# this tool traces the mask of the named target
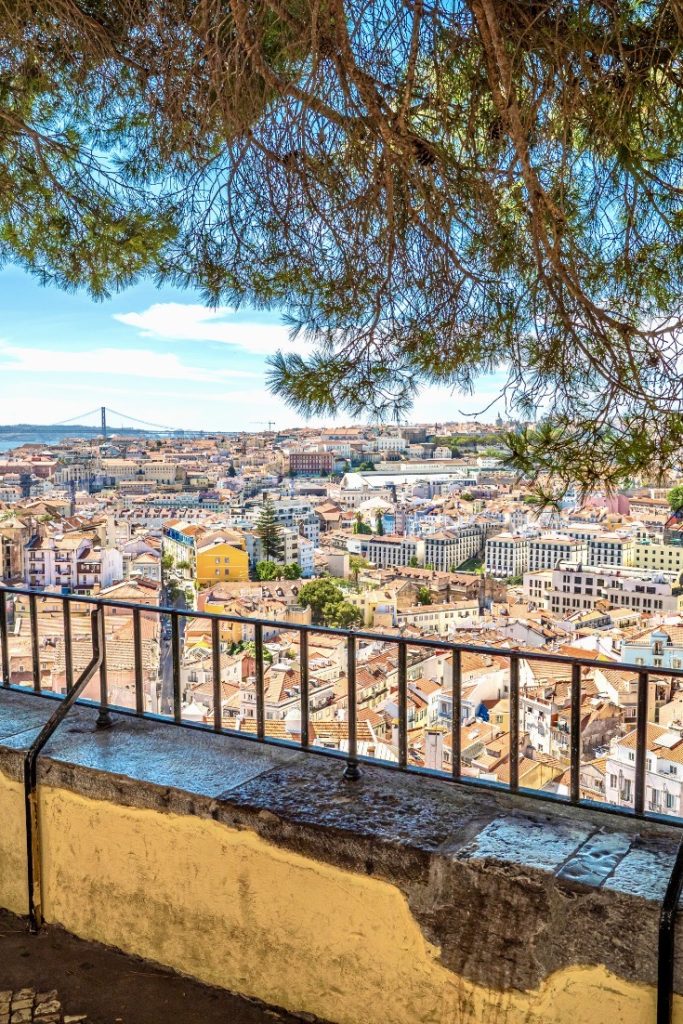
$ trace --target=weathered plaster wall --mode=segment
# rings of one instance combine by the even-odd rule
[[[26,836],[23,787],[19,782],[0,771],[0,906],[17,914],[25,914],[27,906]]]
[[[602,967],[572,967],[553,974],[536,991],[500,993],[463,980],[439,964],[439,949],[426,941],[400,889],[384,881],[355,873],[277,847],[251,832],[204,819],[116,805],[45,785],[40,790],[43,855],[44,910],[47,922],[57,922],[79,936],[107,943],[207,981],[297,1011],[306,1011],[341,1024],[564,1024],[601,1024],[615,1018],[622,1024],[643,1024],[654,1019],[655,993],[652,987],[625,982]],[[17,785],[0,789],[3,817],[17,815]],[[683,1001],[677,998],[676,1021],[683,1022]]]

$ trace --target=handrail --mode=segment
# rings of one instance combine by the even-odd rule
[[[37,932],[42,924],[42,906],[40,860],[40,837],[37,792],[37,760],[42,750],[69,712],[89,681],[102,664],[104,649],[104,625],[103,610],[97,609],[91,613],[93,656],[69,693],[64,697],[31,744],[24,757],[24,788],[26,821],[29,927],[32,932]]]

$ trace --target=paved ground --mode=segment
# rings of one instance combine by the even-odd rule
[[[80,940],[56,928],[50,928],[36,936],[29,934],[24,920],[0,910],[0,1024],[164,1024],[302,1024],[300,1019],[200,984],[102,946]]]

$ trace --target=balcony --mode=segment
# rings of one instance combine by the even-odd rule
[[[73,674],[67,697],[41,692],[39,672],[32,688],[9,685],[8,598],[29,599],[32,625],[38,630],[40,595],[0,589],[0,821],[0,906],[71,942],[73,936],[155,962],[209,986],[338,1024],[559,1024],[679,1020],[682,967],[673,957],[675,911],[683,875],[679,820],[649,816],[644,804],[645,740],[638,748],[634,808],[615,809],[579,799],[580,736],[572,732],[569,797],[519,787],[518,760],[512,759],[506,784],[469,778],[461,757],[459,728],[452,731],[450,771],[428,769],[409,753],[406,701],[409,647],[450,651],[456,723],[459,719],[462,651],[478,649],[393,635],[379,638],[397,647],[398,682],[397,759],[393,768],[365,755],[354,686],[364,643],[377,642],[379,635],[281,623],[301,640],[301,719],[296,740],[279,738],[265,718],[263,621],[230,617],[255,634],[254,731],[227,730],[220,697],[220,660],[213,682],[217,694],[210,722],[189,720],[180,687],[183,612],[57,595],[72,631],[77,604],[91,608],[91,659]],[[307,656],[318,632],[343,639],[348,693],[344,746],[333,750],[317,745],[310,713]],[[144,712],[141,642],[145,617],[170,617],[171,704],[166,715]],[[113,707],[105,625],[108,611],[133,617],[136,678],[130,707]],[[509,651],[512,743],[519,742],[519,652]],[[220,635],[220,617],[190,614],[207,621],[214,640]],[[647,674],[634,668],[641,695],[647,693]],[[580,683],[579,662],[572,662],[572,680]]]

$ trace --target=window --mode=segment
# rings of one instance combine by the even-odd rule
[[[628,759],[631,761],[635,761],[635,753],[631,751],[629,751],[628,754]]]
[[[675,798],[672,793],[666,792],[666,809],[673,809],[675,802]]]
[[[617,776],[613,774],[610,774],[610,787],[612,788],[616,788],[617,786]]]

